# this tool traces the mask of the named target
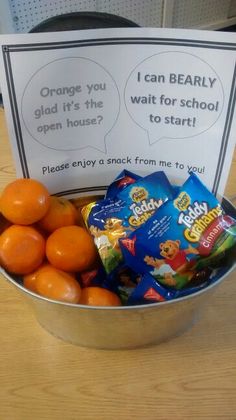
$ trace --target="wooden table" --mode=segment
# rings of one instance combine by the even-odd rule
[[[145,419],[149,420],[216,419],[236,419],[236,277],[234,276],[221,284],[205,311],[201,320],[189,331],[177,338],[157,346],[137,350],[113,351],[95,350],[77,347],[54,338],[39,326],[29,308],[18,292],[1,277],[0,282],[0,420],[48,420],[59,419],[78,420]],[[0,109],[0,191],[6,183],[16,178],[4,118],[4,111]],[[235,154],[225,194],[236,203],[236,156]]]

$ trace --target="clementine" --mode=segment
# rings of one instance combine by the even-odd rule
[[[73,225],[77,224],[78,216],[77,210],[73,204],[67,199],[60,197],[54,196],[50,196],[50,205],[48,210],[45,216],[38,223],[41,228],[49,232],[52,232],[58,228],[65,226]]]
[[[79,303],[80,304],[92,306],[121,306],[122,304],[120,299],[115,293],[108,290],[104,288],[99,287],[95,287],[91,286],[93,287],[86,287],[82,289],[80,298]]]
[[[26,289],[27,287],[27,289],[37,293],[36,284],[38,276],[38,275],[41,271],[47,269],[50,265],[46,263],[42,265],[39,268],[32,272],[28,274],[23,276],[23,284]]]
[[[10,223],[0,212],[0,234],[7,228],[11,225],[11,221]]]
[[[41,234],[34,228],[30,226],[12,225],[2,233],[0,237],[0,263],[5,269],[11,273],[21,275],[27,274],[38,268],[41,264],[45,256],[45,241]]]
[[[91,236],[85,228],[73,225],[74,226],[67,226],[59,228],[50,234],[46,242],[46,255],[50,263],[57,268],[61,270],[75,272],[85,271],[91,267],[97,258],[97,253],[95,245]]]
[[[49,193],[45,186],[37,180],[24,178],[19,178],[7,185],[3,191],[0,198],[0,210],[5,218],[14,224],[25,225],[29,225],[34,223],[41,219],[46,213],[49,207]]]
[[[49,265],[43,269],[38,271],[36,278],[35,286],[36,292],[42,296],[55,300],[71,303],[78,303],[80,298],[81,293],[81,289],[79,284],[73,275],[70,274],[57,269]]]

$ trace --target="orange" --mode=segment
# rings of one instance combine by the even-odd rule
[[[7,185],[3,191],[0,198],[0,210],[7,220],[8,220],[14,224],[29,225],[41,219],[46,213],[49,207],[49,194],[45,186],[37,180],[20,178]]]
[[[41,295],[48,298],[65,302],[74,303],[78,303],[81,295],[81,289],[79,284],[72,274],[70,274],[57,269],[49,265],[43,269],[38,271],[36,278],[35,286],[36,292]]]
[[[24,287],[36,293],[38,292],[37,289],[36,285],[38,277],[38,276],[42,271],[46,271],[49,269],[53,269],[55,273],[56,269],[54,267],[47,263],[44,264],[43,264],[37,269],[29,274],[23,276],[23,283]],[[73,273],[67,273],[69,274],[74,278],[75,278],[75,274]]]
[[[0,263],[5,269],[11,273],[21,275],[27,274],[38,268],[41,264],[45,256],[45,241],[41,234],[37,230],[30,226],[12,225],[3,232],[0,237]]]
[[[54,231],[48,238],[46,242],[46,255],[50,263],[57,268],[64,271],[78,272],[88,270],[95,261],[97,257],[96,247],[91,236],[85,228],[73,225],[71,226],[62,227]]]
[[[114,293],[106,289],[98,287],[87,287],[82,289],[79,304],[87,305],[92,306],[121,306],[122,304],[120,298]]]
[[[37,293],[36,284],[38,276],[39,273],[43,270],[48,268],[49,266],[49,264],[43,264],[37,269],[29,274],[23,276],[23,284],[26,289],[27,287],[27,289]]]
[[[73,225],[77,224],[78,216],[77,210],[73,204],[67,199],[55,196],[50,196],[50,205],[48,210],[45,216],[38,223],[41,228],[49,232],[52,232],[58,228],[65,226]]]
[[[12,224],[0,213],[0,234],[7,228]]]

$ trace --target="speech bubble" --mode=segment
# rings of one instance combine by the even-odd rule
[[[36,141],[50,149],[61,150],[76,150],[90,147],[105,152],[106,150],[105,137],[114,125],[118,117],[120,105],[120,101],[118,89],[114,80],[107,70],[94,61],[83,57],[68,57],[53,61],[40,68],[29,80],[24,90],[21,103],[22,118],[27,131]]]
[[[125,104],[128,112],[135,123],[148,132],[149,139],[149,143],[152,144],[163,138],[181,139],[196,136],[211,128],[219,118],[223,108],[224,102],[224,93],[222,83],[219,77],[213,68],[203,60],[192,54],[177,51],[175,52],[165,52],[154,55],[147,58],[137,65],[135,69],[131,72],[128,78],[125,89]]]

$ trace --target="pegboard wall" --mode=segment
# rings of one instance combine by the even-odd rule
[[[89,11],[111,13],[128,19],[136,23],[142,27],[160,27],[164,26],[182,28],[192,28],[215,29],[222,28],[236,23],[236,0],[0,0],[0,33],[24,33],[29,32],[32,28],[50,17],[67,13],[83,11]]]
[[[236,16],[236,0],[231,0],[230,3],[229,11],[228,16],[228,18],[231,18]]]
[[[105,0],[103,1],[98,1],[97,10],[102,12],[115,14],[127,18],[144,27],[146,26],[151,27],[161,27],[162,23],[163,7],[164,1],[160,0],[137,0],[133,1],[119,0]]]
[[[163,4],[163,0],[134,0],[130,1],[122,0],[86,0],[82,1],[74,0],[30,0],[26,1],[20,0],[9,0],[10,9],[12,16],[15,32],[21,33],[27,32],[42,21],[56,15],[81,11],[92,11],[109,13],[124,17],[135,22],[141,26],[149,26],[160,27],[162,22]]]
[[[175,1],[173,5],[173,18],[172,23],[173,27],[182,28],[186,27],[191,28],[202,26],[223,20],[223,21],[227,20],[228,15],[230,6],[230,0],[183,0],[179,1]]]

